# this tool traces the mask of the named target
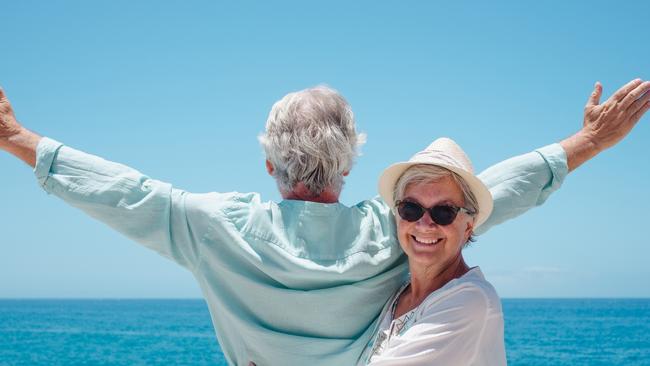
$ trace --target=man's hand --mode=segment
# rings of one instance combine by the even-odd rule
[[[650,81],[643,82],[639,79],[635,79],[618,90],[605,102],[600,104],[603,89],[602,85],[598,82],[585,107],[583,127],[579,132],[560,143],[566,151],[569,171],[573,170],[599,153],[616,144],[626,136],[641,118],[650,108]]]
[[[37,134],[22,127],[16,119],[12,108],[2,89],[0,87],[0,149],[5,150],[22,160],[30,166],[34,167],[36,162],[36,150],[41,137]]]
[[[643,82],[637,78],[621,88],[615,93],[603,104],[599,104],[603,89],[601,83],[596,83],[595,89],[591,95],[585,107],[585,112],[583,128],[592,139],[598,150],[602,151],[616,144],[625,137],[650,107],[650,81]]]
[[[6,140],[10,137],[20,133],[22,127],[17,121],[11,105],[6,97],[1,87],[0,89],[0,139]]]

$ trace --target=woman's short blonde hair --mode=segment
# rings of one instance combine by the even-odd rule
[[[404,198],[404,195],[408,187],[413,184],[421,183],[436,182],[449,176],[459,187],[463,193],[464,203],[464,208],[472,212],[474,217],[478,214],[479,208],[477,199],[464,179],[457,174],[445,168],[439,166],[426,164],[418,164],[410,167],[402,174],[395,185],[393,197],[398,201]],[[465,244],[476,241],[472,233]]]

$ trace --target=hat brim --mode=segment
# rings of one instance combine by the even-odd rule
[[[395,203],[394,194],[394,189],[398,180],[407,169],[414,165],[427,165],[438,166],[449,170],[457,174],[465,180],[477,200],[479,212],[475,220],[474,228],[477,228],[485,222],[490,215],[493,209],[493,199],[491,193],[481,180],[474,175],[464,170],[454,166],[438,163],[414,162],[400,162],[392,165],[384,170],[379,179],[378,186],[379,194],[389,207],[394,208]]]

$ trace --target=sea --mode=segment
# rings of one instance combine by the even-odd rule
[[[205,301],[199,299],[179,300],[0,300],[0,365],[227,365],[218,345]],[[505,339],[509,365],[650,365],[650,299],[504,299]]]

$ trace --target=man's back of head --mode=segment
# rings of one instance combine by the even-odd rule
[[[317,197],[329,191],[338,197],[343,184],[343,178],[352,168],[359,146],[365,142],[365,135],[357,133],[353,114],[348,102],[336,91],[326,86],[319,86],[288,94],[273,105],[266,124],[266,131],[258,138],[266,153],[268,170],[276,179],[281,192],[285,197],[299,186],[306,190],[310,196]]]

